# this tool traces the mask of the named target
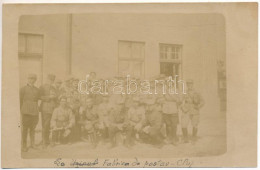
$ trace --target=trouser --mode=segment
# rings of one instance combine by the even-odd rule
[[[96,130],[97,134],[97,138],[98,142],[103,141],[101,142],[105,142],[105,141],[108,137],[108,128],[106,127],[102,127],[104,128],[97,128]]]
[[[35,143],[35,129],[37,125],[39,118],[39,116],[38,115],[34,116],[35,115],[29,115],[23,114],[22,117],[22,147],[25,148],[27,147],[27,140],[28,130],[30,134],[30,139],[31,145],[32,147]]]
[[[72,134],[71,137],[73,141],[79,141],[81,137],[82,134],[81,129],[81,125],[78,123],[76,123],[72,130]]]
[[[83,126],[82,136],[84,137],[88,137],[88,138],[91,143],[96,145],[98,141],[97,140],[97,131],[96,124],[92,121],[86,121]]]
[[[163,120],[166,126],[166,134],[168,139],[171,140],[175,140],[176,142],[177,138],[177,125],[179,122],[178,114],[163,114]]]
[[[50,132],[50,125],[52,114],[47,113],[43,113],[41,114],[42,116],[42,133],[43,145],[47,145],[51,142],[49,140]]]
[[[181,123],[183,135],[185,141],[189,140],[188,139],[188,132],[187,128],[190,122],[191,122],[192,128],[193,126],[192,133],[192,137],[195,138],[196,138],[198,131],[199,118],[199,114],[183,114],[181,119]]]
[[[199,123],[199,114],[182,114],[181,121],[181,127],[183,128],[187,128],[190,122],[191,122],[191,124],[193,128],[197,128]]]
[[[140,137],[142,141],[143,140],[146,144],[147,143],[155,145],[162,144],[163,140],[163,135],[161,133],[160,129],[156,128],[152,128],[148,134],[143,132],[140,133]]]
[[[74,142],[79,141],[81,138],[82,132],[81,127],[82,125],[80,123],[81,119],[80,118],[79,112],[79,108],[74,108],[73,111],[73,113],[75,117],[75,124],[73,128],[72,129],[71,140]]]
[[[125,143],[126,145],[130,146],[134,144],[134,137],[133,139],[134,136],[132,135],[136,134],[134,132],[134,127],[130,125],[126,127],[125,130],[125,136],[126,134]]]
[[[65,130],[63,129],[59,130],[53,130],[52,133],[52,142],[56,143],[57,142],[65,144],[71,141],[71,134],[70,134],[65,137],[64,134]]]
[[[132,141],[133,128],[130,127],[132,126],[125,126],[123,129],[123,130],[118,129],[116,126],[112,126],[108,127],[109,140],[110,140],[111,145],[115,145],[119,142],[121,141],[117,141],[117,137],[116,139],[117,134],[122,133],[120,134],[125,133],[126,137],[125,143],[126,145],[130,145]]]

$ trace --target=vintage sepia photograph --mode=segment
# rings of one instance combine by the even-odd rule
[[[146,168],[161,167],[257,167],[257,35],[258,3],[124,3],[93,4],[4,4],[3,10],[2,109],[1,113],[2,131],[2,168],[47,168],[98,167],[107,168],[130,167]]]
[[[118,156],[123,157],[143,156],[148,157],[157,157],[159,149],[161,155],[165,157],[183,157],[187,156],[198,157],[219,155],[226,152],[226,85],[225,18],[219,14],[125,14],[99,13],[101,14],[65,14],[43,15],[24,15],[20,17],[18,34],[19,38],[18,48],[20,84],[21,130],[22,139],[21,144],[22,158],[31,159],[63,157],[67,158],[74,157],[82,158]],[[172,86],[176,87],[175,93],[162,92],[163,85],[168,89],[167,82],[159,83],[163,80],[167,80],[172,77]],[[123,87],[127,82],[128,77],[128,93]],[[93,91],[85,93],[86,88]],[[157,86],[151,81],[158,81]],[[157,94],[151,91],[156,88]],[[150,84],[143,85],[144,81]],[[139,87],[144,89],[140,92]]]

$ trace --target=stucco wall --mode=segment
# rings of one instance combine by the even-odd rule
[[[150,77],[159,74],[160,69],[159,60],[159,43],[179,44],[183,45],[182,62],[182,79],[192,78],[195,82],[195,88],[200,91],[208,102],[206,107],[210,108],[214,108],[218,106],[217,87],[217,59],[225,59],[225,25],[223,17],[218,14],[110,14],[101,13],[103,14],[72,14],[72,51],[71,55],[72,59],[72,74],[82,78],[91,71],[97,72],[98,77],[112,77],[118,74],[118,40],[140,41],[145,42],[145,77]],[[68,32],[67,15],[59,15],[29,16],[20,17],[19,32],[39,33],[44,35],[44,47],[43,70],[44,74],[53,73],[60,77],[64,77],[66,73],[68,50],[67,52]]]

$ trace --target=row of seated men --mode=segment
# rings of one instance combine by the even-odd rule
[[[41,113],[42,123],[42,146],[45,147],[61,143],[71,143],[82,140],[88,140],[95,147],[102,143],[109,143],[109,149],[121,143],[127,147],[131,147],[137,142],[141,142],[151,144],[156,147],[161,147],[166,143],[170,143],[174,145],[180,143],[179,138],[176,133],[178,124],[181,124],[183,137],[182,142],[189,142],[187,126],[191,123],[192,127],[192,141],[196,141],[199,121],[199,110],[204,104],[202,97],[193,90],[193,81],[187,81],[187,94],[181,96],[168,94],[164,95],[146,95],[142,96],[134,95],[90,95],[84,97],[84,102],[82,102],[82,97],[78,94],[76,86],[79,80],[71,79],[64,82],[65,86],[62,86],[62,81],[55,81],[55,75],[48,75],[48,82],[39,88],[34,86],[37,79],[37,75],[31,74],[28,77],[28,84],[21,89],[20,99],[21,103],[22,127],[22,151],[28,151],[27,140],[27,134],[30,133],[31,148],[36,148],[35,141],[35,128],[38,123],[39,117],[39,113]]]

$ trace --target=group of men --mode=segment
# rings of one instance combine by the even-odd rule
[[[197,138],[200,110],[204,106],[204,101],[201,96],[193,90],[193,80],[186,80],[187,87],[186,94],[179,95],[175,94],[131,94],[127,95],[117,94],[95,94],[83,95],[78,92],[78,84],[79,80],[75,78],[69,78],[64,81],[56,80],[55,75],[48,75],[46,83],[39,88],[35,87],[35,83],[38,77],[34,74],[28,75],[28,81],[27,85],[21,88],[20,93],[21,118],[22,124],[22,151],[27,152],[29,148],[38,148],[35,144],[35,129],[38,123],[40,113],[42,122],[42,141],[41,143],[44,148],[62,143],[70,144],[79,141],[89,141],[93,147],[97,147],[100,143],[109,144],[109,149],[119,145],[123,145],[130,148],[138,142],[146,143],[161,148],[165,143],[176,145],[181,142],[187,143],[190,141],[195,142]],[[180,141],[177,132],[177,125],[180,124],[182,129],[182,140]],[[89,79],[90,82],[96,80],[96,73],[92,72]],[[188,127],[190,123],[192,126],[192,134],[190,138],[188,132]],[[27,145],[27,138],[29,132],[30,136],[30,146]]]

